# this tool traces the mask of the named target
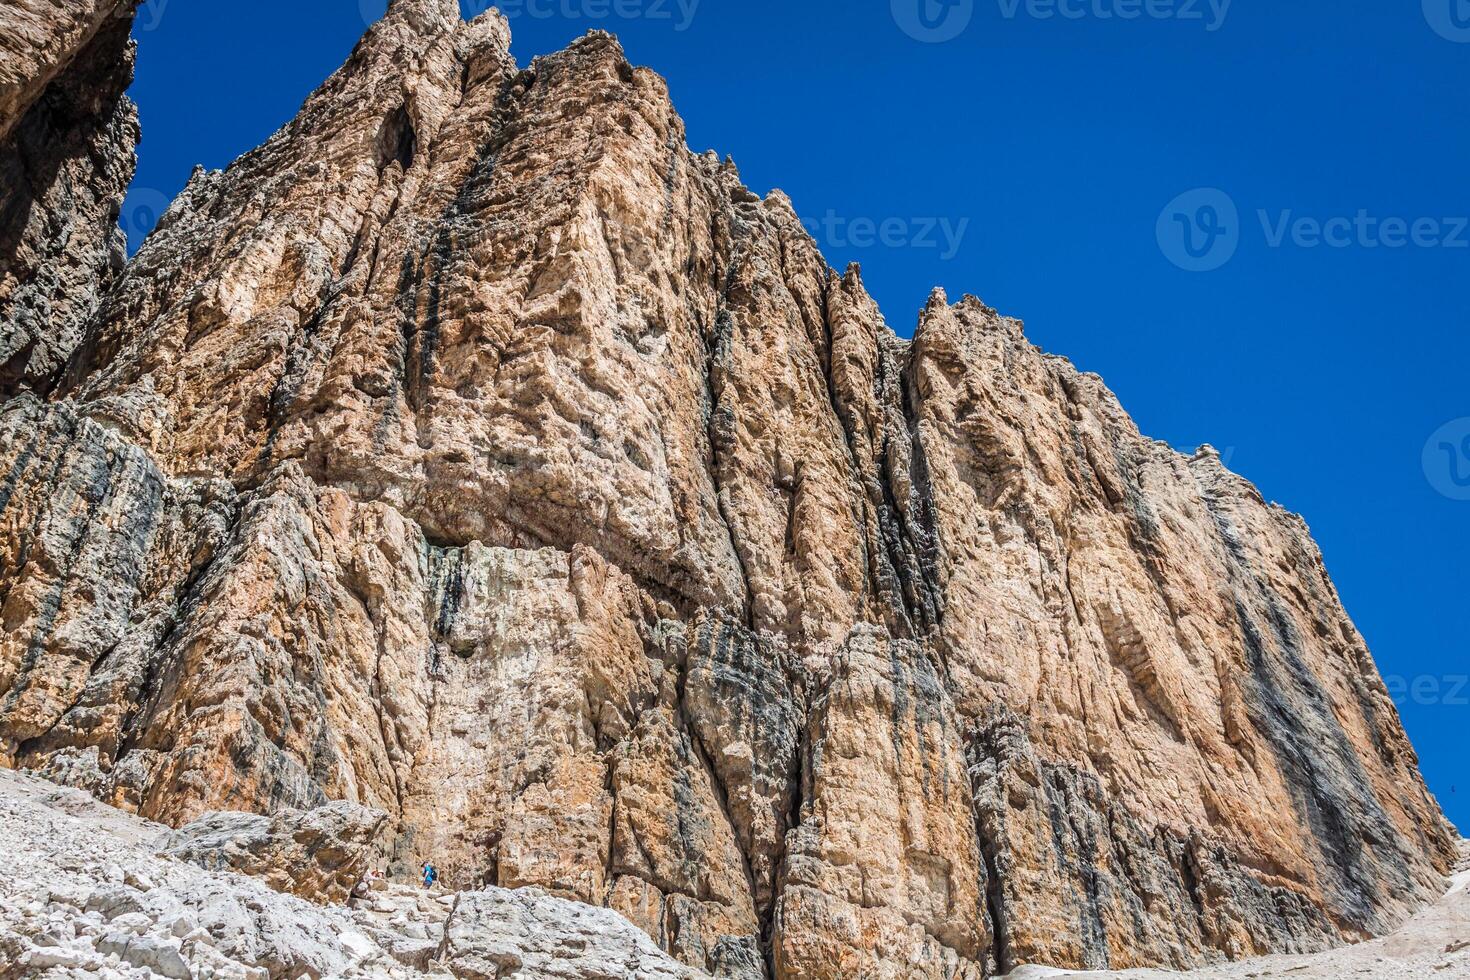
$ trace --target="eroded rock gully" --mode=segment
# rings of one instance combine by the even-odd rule
[[[1314,949],[1388,930],[1441,890],[1455,847],[1364,643],[1344,611],[1306,527],[1202,452],[1188,458],[1142,436],[1100,381],[1027,344],[1018,322],[936,292],[908,343],[889,331],[855,269],[831,271],[782,194],[754,195],[727,160],[691,153],[663,82],[601,33],[519,68],[498,13],[463,23],[452,0],[400,0],[281,132],[223,172],[198,172],[114,285],[100,272],[50,320],[0,306],[6,336],[32,337],[20,392],[0,407],[0,738],[4,760],[175,826],[216,808],[269,813],[342,799],[388,812],[400,872],[431,856],[453,886],[529,887],[622,913],[682,963],[723,978],[982,977],[1022,962],[1119,969]],[[126,45],[101,30],[116,59],[33,72],[124,72]],[[129,147],[86,193],[111,200]],[[132,125],[116,102],[107,132]]]

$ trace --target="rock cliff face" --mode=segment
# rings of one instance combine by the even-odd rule
[[[126,240],[116,222],[133,174],[138,131],[136,110],[123,93],[132,81],[133,50],[129,35],[136,0],[8,0],[0,9],[0,398],[22,389],[47,389],[82,337],[85,323],[126,259]]]
[[[104,299],[47,399],[21,393],[0,407],[0,762],[32,768],[175,826],[216,808],[270,812],[342,799],[389,812],[397,868],[431,857],[454,886],[530,887],[622,913],[681,963],[721,978],[981,977],[1021,962],[1121,968],[1307,950],[1388,930],[1440,890],[1456,849],[1366,647],[1343,610],[1306,527],[1202,452],[1191,459],[1141,436],[1102,382],[1027,344],[1018,324],[968,297],[953,306],[936,292],[909,343],[889,331],[855,269],[830,271],[781,193],[759,198],[714,154],[692,155],[663,83],[600,33],[519,69],[498,13],[462,23],[454,0],[396,0],[343,67],[274,138],[221,173],[199,172]]]

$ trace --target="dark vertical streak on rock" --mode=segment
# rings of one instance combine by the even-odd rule
[[[723,377],[726,370],[735,323],[727,305],[729,282],[733,277],[736,266],[733,260],[727,276],[726,293],[719,310],[709,342],[709,352],[705,375],[708,421],[707,438],[711,457],[708,463],[708,470],[713,486],[717,508],[728,533],[731,554],[737,565],[743,589],[742,621],[749,628],[754,628],[754,596],[748,569],[741,551],[738,527],[730,511],[728,496],[722,485],[723,468],[734,453],[738,438],[738,423],[733,404],[723,399]]]
[[[119,726],[120,738],[115,761],[120,761],[143,743],[148,736],[160,734],[150,731],[149,722],[160,708],[168,682],[163,678],[166,665],[179,666],[173,658],[175,639],[194,612],[202,607],[209,584],[209,576],[218,560],[238,544],[246,509],[242,506],[235,508],[228,531],[215,546],[195,556],[196,560],[178,590],[168,624],[152,647],[143,676],[138,686],[136,699]]]
[[[445,644],[449,644],[463,597],[463,549],[456,547],[431,544],[429,548],[430,582],[429,595],[431,606],[433,631],[438,640]],[[430,652],[430,675],[439,677],[440,665],[438,658],[440,643],[433,643]]]
[[[1295,623],[1265,581],[1256,575],[1232,522],[1211,493],[1203,496],[1231,562],[1236,594],[1236,615],[1245,647],[1250,695],[1246,704],[1252,723],[1272,751],[1303,821],[1316,841],[1334,907],[1328,911],[1340,924],[1364,934],[1383,928],[1378,910],[1383,888],[1412,888],[1410,872],[1399,850],[1388,844],[1397,835],[1331,706],[1331,700],[1304,659]],[[1269,644],[1251,607],[1263,607],[1271,637]]]

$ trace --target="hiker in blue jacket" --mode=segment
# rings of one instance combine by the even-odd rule
[[[429,862],[425,861],[422,867],[424,888],[432,888],[437,880],[437,872],[433,865]]]

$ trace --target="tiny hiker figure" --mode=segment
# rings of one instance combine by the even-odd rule
[[[428,889],[433,887],[437,880],[437,872],[433,865],[429,862],[425,861],[422,867],[424,888]]]

